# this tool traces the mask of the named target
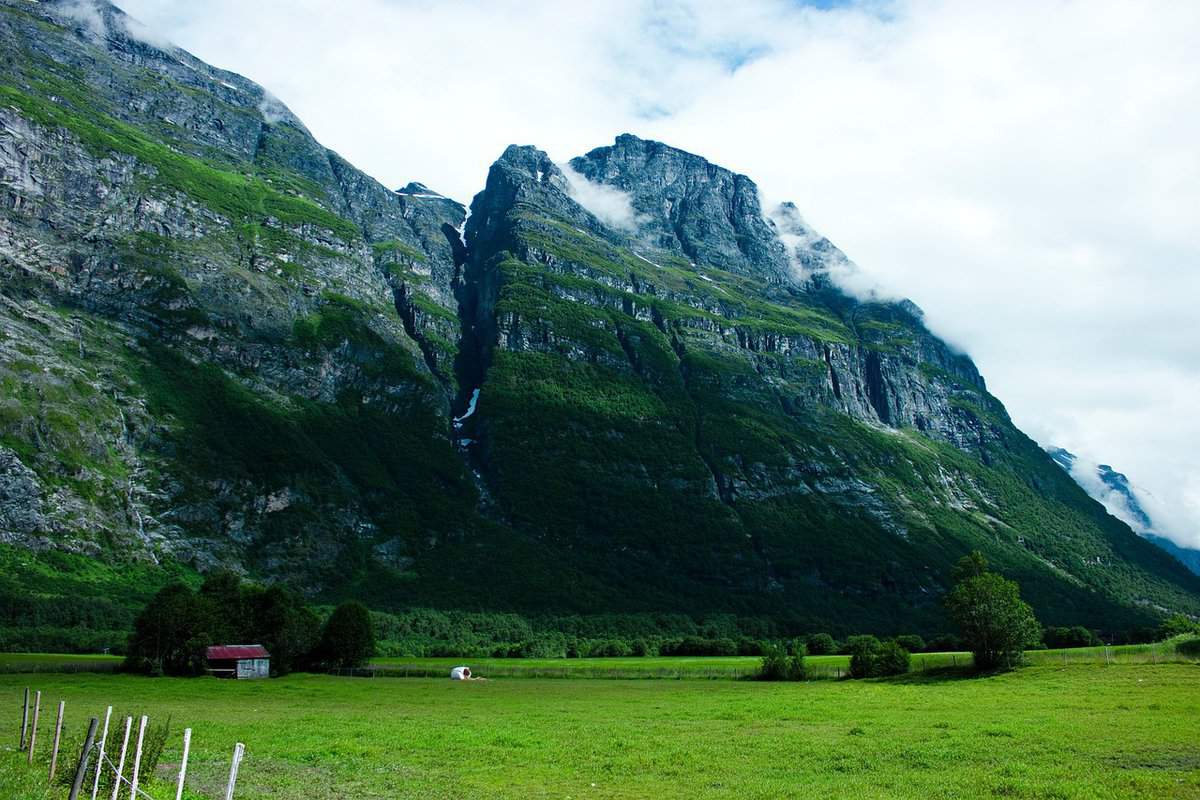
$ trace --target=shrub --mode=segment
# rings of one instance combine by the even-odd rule
[[[822,655],[835,653],[837,649],[837,643],[831,635],[827,633],[817,633],[807,637],[806,644],[808,652],[813,655]]]
[[[963,650],[965,647],[962,641],[959,637],[949,634],[941,634],[927,642],[926,649],[929,652],[950,652]]]
[[[1166,620],[1158,627],[1158,639],[1163,640],[1186,634],[1200,634],[1200,624],[1181,613],[1177,613]]]
[[[896,644],[910,653],[922,651],[926,649],[926,642],[918,635],[913,634],[896,636],[894,640]]]
[[[742,637],[737,640],[738,655],[748,656],[763,655],[764,643],[756,639],[746,637]]]
[[[1098,645],[1102,643],[1093,632],[1082,626],[1072,627],[1046,627],[1043,632],[1043,641],[1048,648],[1062,648],[1085,647]]]
[[[598,642],[592,645],[589,656],[594,657],[626,657],[632,654],[631,648],[627,643],[621,640],[612,639]]]
[[[1192,658],[1200,658],[1200,637],[1183,641],[1176,645],[1176,650],[1177,654]]]
[[[891,641],[882,645],[875,659],[873,675],[878,676],[890,676],[904,674],[909,671],[910,663],[910,652],[895,641]]]
[[[799,645],[790,656],[783,646],[776,644],[764,644],[763,649],[763,656],[760,668],[759,676],[761,680],[774,681],[796,681],[803,680],[805,676],[804,660],[805,656],[804,645]]]
[[[846,646],[851,656],[849,670],[851,678],[863,678],[872,677],[876,672],[876,661],[881,649],[881,644],[876,637],[868,635],[852,636],[847,641]]]

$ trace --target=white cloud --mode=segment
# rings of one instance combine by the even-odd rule
[[[557,165],[567,180],[568,195],[607,226],[628,233],[636,232],[639,222],[639,216],[635,211],[629,194],[615,187],[591,181],[566,163]]]
[[[106,13],[95,0],[71,0],[53,7],[52,11],[61,18],[80,26],[96,40],[103,40],[109,37],[109,22],[106,18]],[[130,38],[161,49],[170,49],[175,47],[166,37],[137,18],[110,14],[111,20],[118,32]]]
[[[258,80],[285,101],[322,141],[391,186],[417,180],[464,201],[480,188],[488,165],[511,143],[535,143],[563,161],[628,131],[668,142],[752,176],[770,197],[792,199],[814,227],[849,255],[872,285],[917,301],[934,329],[971,353],[1018,423],[1037,438],[1118,466],[1170,510],[1174,537],[1200,546],[1200,417],[1194,410],[1200,395],[1200,149],[1200,47],[1200,3],[1087,1],[966,3],[943,0],[870,0],[824,11],[781,0],[576,3],[365,0],[333,4],[311,0],[212,1],[124,0],[126,9],[205,59]]]
[[[288,108],[272,94],[268,91],[264,91],[263,96],[257,107],[265,122],[270,125],[277,125],[288,118]]]
[[[62,4],[56,10],[60,17],[82,27],[96,39],[103,39],[107,37],[107,26],[98,8],[92,0],[73,0],[75,1]]]

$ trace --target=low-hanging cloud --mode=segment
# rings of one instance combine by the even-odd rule
[[[288,118],[289,112],[287,108],[281,101],[268,91],[264,91],[262,99],[259,102],[257,107],[265,122],[270,125],[277,125],[284,121]]]
[[[94,0],[73,0],[56,6],[52,9],[59,17],[80,27],[94,40],[101,41],[114,34],[147,44],[158,49],[171,50],[174,46],[169,39],[137,18],[118,13],[108,13]]]
[[[591,181],[568,164],[564,163],[558,165],[567,181],[568,193],[571,198],[609,227],[625,233],[635,233],[639,225],[640,217],[633,207],[630,195],[615,187]]]
[[[1195,220],[1200,197],[1200,57],[1200,2],[1085,0],[966,3],[949,0],[852,0],[825,10],[781,0],[573,3],[539,0],[517,3],[284,0],[119,0],[127,10],[210,62],[243,73],[282,97],[321,141],[390,186],[417,180],[462,201],[480,189],[488,166],[511,142],[533,143],[565,161],[632,129],[753,177],[767,196],[794,200],[809,222],[860,267],[857,275],[921,305],[929,326],[970,353],[1017,423],[1036,438],[1118,466],[1181,520],[1174,527],[1179,542],[1200,545],[1200,417],[1193,408],[1200,393],[1200,241]]]

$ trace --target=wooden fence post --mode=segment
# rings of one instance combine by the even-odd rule
[[[229,776],[226,791],[224,796],[224,800],[233,800],[234,791],[239,767],[244,753],[244,743],[237,742],[234,751],[232,758]]]
[[[61,732],[63,719],[65,708],[65,701],[60,701],[58,709],[54,740],[53,743],[51,761],[49,769],[49,779],[52,784],[55,775],[59,750],[61,739]]]
[[[127,716],[124,725],[124,731],[122,744],[114,777],[112,790],[110,800],[117,800],[121,782],[123,770],[125,763],[132,722],[132,717]]]
[[[99,722],[97,718],[93,717],[90,722],[88,731],[70,792],[68,800],[77,800],[82,787],[87,769],[88,761]]]
[[[96,800],[100,778],[102,770],[112,710],[112,706],[107,706],[101,738],[99,744],[93,787],[91,793],[91,800]]]
[[[135,751],[135,755],[131,781],[130,800],[136,800],[138,789],[140,764],[143,748],[144,736],[148,720],[147,716],[143,715],[140,719]]]
[[[184,732],[183,749],[178,778],[176,800],[182,800],[183,791],[187,767],[192,730],[188,727]]]
[[[25,749],[28,730],[30,690],[27,686],[24,691],[24,696],[22,717],[20,733],[20,743],[19,750],[23,751]]]
[[[41,691],[36,691],[34,710],[29,742],[28,757],[28,764],[32,765],[33,762],[37,731],[39,723],[40,709]]]

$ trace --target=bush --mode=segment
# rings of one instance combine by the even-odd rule
[[[591,648],[589,654],[590,657],[625,657],[630,656],[632,651],[629,645],[623,641],[614,639],[594,643]]]
[[[1200,637],[1179,642],[1176,646],[1176,650],[1177,654],[1192,658],[1200,658]]]
[[[747,656],[754,656],[763,655],[764,642],[755,639],[746,637],[742,637],[737,640],[738,655]]]
[[[863,678],[872,677],[876,671],[876,661],[879,655],[882,645],[876,637],[868,635],[852,636],[847,641],[846,646],[851,656],[849,673],[852,678]]]
[[[926,647],[925,641],[918,635],[913,635],[904,635],[896,636],[894,640],[896,644],[910,653],[924,651]]]
[[[910,666],[910,652],[895,641],[883,643],[875,659],[873,676],[890,676],[908,673]]]
[[[1095,646],[1102,643],[1098,637],[1090,630],[1082,626],[1072,627],[1046,627],[1043,632],[1043,641],[1048,648],[1070,648]]]
[[[813,655],[823,655],[835,653],[838,648],[837,643],[831,635],[827,633],[818,633],[807,636],[806,643],[808,652]]]
[[[926,647],[926,652],[952,652],[964,650],[965,646],[959,637],[951,634],[941,634],[928,641]]]
[[[805,676],[804,660],[805,656],[805,650],[802,644],[795,648],[793,653],[789,655],[787,651],[783,646],[776,644],[764,644],[763,649],[763,656],[760,668],[759,679],[769,681],[796,681],[803,680]]]
[[[1163,640],[1186,634],[1200,634],[1200,624],[1183,614],[1178,613],[1165,620],[1158,628],[1158,639]]]

